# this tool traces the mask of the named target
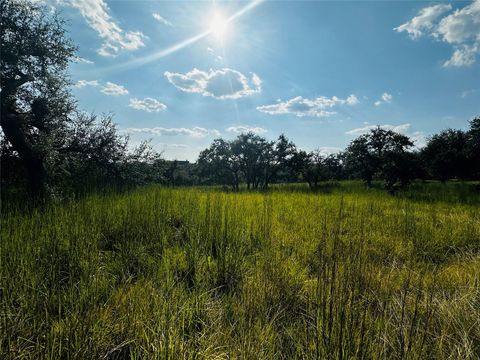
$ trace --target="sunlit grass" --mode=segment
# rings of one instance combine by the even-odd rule
[[[374,189],[367,190],[357,183],[330,184],[311,194],[304,186],[278,186],[266,193],[231,193],[214,188],[173,189],[148,187],[121,194],[95,195],[65,204],[51,205],[42,211],[3,212],[1,228],[1,328],[0,357],[33,359],[52,358],[138,358],[289,358],[480,359],[480,215],[478,197],[473,191],[469,197],[454,189],[457,184],[420,184],[410,192],[393,197]]]

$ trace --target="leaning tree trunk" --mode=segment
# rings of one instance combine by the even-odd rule
[[[29,188],[32,196],[37,197],[44,197],[46,193],[46,171],[43,157],[29,142],[23,129],[25,121],[24,116],[15,111],[14,105],[11,101],[5,104],[2,100],[1,119],[1,126],[7,141],[12,145],[13,149],[17,151],[21,161],[25,167],[27,173]]]

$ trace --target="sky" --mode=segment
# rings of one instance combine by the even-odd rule
[[[327,153],[339,151],[356,137],[377,125],[409,135],[420,148],[429,136],[446,128],[467,129],[469,119],[480,114],[480,0],[451,2],[403,1],[159,1],[50,0],[50,4],[68,20],[68,33],[78,46],[78,59],[70,68],[74,94],[81,110],[101,114],[112,113],[120,131],[130,136],[132,146],[150,138],[155,150],[162,151],[164,158],[195,161],[199,153],[218,137],[230,139],[245,131],[252,131],[272,140],[283,133],[300,148],[310,151],[318,148]]]

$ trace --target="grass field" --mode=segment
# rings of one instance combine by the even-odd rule
[[[1,268],[0,272],[1,322],[0,359],[185,359],[196,358],[219,359],[235,358],[252,359],[480,359],[480,197],[478,187],[461,184],[415,184],[410,192],[393,196],[379,190],[368,190],[356,182],[326,185],[312,193],[304,186],[279,186],[268,193],[250,192],[230,193],[214,188],[179,188],[148,187],[118,194],[101,194],[27,213],[8,209],[3,212],[1,223]]]

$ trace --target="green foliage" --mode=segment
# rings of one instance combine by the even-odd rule
[[[30,2],[2,0],[0,4],[0,17],[1,37],[0,78],[1,125],[3,134],[11,147],[16,153],[24,168],[30,191],[35,196],[43,196],[46,191],[48,171],[52,158],[56,156],[56,143],[64,137],[65,126],[69,116],[75,106],[69,90],[69,79],[66,72],[68,64],[73,58],[76,49],[72,42],[67,38],[64,21],[55,14],[51,14],[40,4]]]
[[[362,135],[353,141],[346,150],[346,165],[352,172],[358,176],[369,186],[374,178],[378,178],[384,180],[386,189],[393,193],[399,188],[405,188],[415,176],[414,165],[414,155],[407,150],[412,147],[413,143],[407,136],[377,127],[373,129],[367,134]]]
[[[240,135],[232,141],[226,141],[222,139],[216,139],[209,148],[200,153],[198,161],[199,174],[206,179],[205,183],[230,184],[233,190],[239,190],[241,180],[245,182],[248,189],[268,188],[271,183],[279,180],[288,181],[296,181],[298,176],[293,162],[296,154],[296,146],[281,134],[276,142],[271,142],[253,133],[240,134]]]
[[[467,136],[463,131],[459,130],[448,129],[432,136],[429,140],[426,147],[421,151],[429,172],[433,178],[437,178],[443,181],[456,178],[460,179],[464,179],[468,178],[469,172],[469,166],[467,148]]]
[[[2,212],[0,234],[0,357],[6,359],[178,358],[331,359],[480,359],[480,236],[479,197],[472,183],[416,183],[396,197],[387,196],[373,181],[372,188],[366,188],[359,182],[339,182],[312,191],[305,185],[274,185],[269,192],[224,192],[208,187],[175,189],[151,186],[120,194],[99,194],[63,204],[51,204],[42,209],[26,213],[12,209]]]

